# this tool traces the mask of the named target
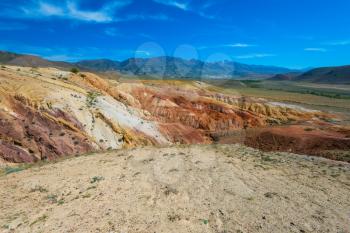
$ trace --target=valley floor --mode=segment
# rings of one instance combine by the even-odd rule
[[[282,152],[267,153],[236,144],[234,145],[209,145],[175,146],[160,148],[147,147],[128,150],[119,150],[67,159],[56,163],[52,162],[42,166],[34,166],[29,169],[0,177],[0,232],[350,232],[350,164],[319,158],[290,154]]]

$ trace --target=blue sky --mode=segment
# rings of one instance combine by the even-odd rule
[[[197,58],[205,61],[232,60],[249,64],[275,65],[296,68],[350,64],[350,0],[344,0],[188,0],[93,0],[0,0],[0,49],[38,55],[54,60],[75,61],[85,59],[105,58],[120,60],[131,57],[176,56],[186,58]]]

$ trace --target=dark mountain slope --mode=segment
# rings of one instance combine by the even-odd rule
[[[75,65],[66,62],[56,61],[50,61],[42,58],[38,56],[18,54],[4,51],[0,51],[0,63],[10,65],[24,66],[31,67],[54,67],[64,69],[72,68]]]
[[[318,83],[340,84],[350,84],[350,65],[347,66],[331,67],[316,68],[302,74],[302,75],[298,76],[293,79],[295,81],[300,81]]]
[[[268,79],[268,80],[275,81],[290,81],[292,80],[299,75],[300,75],[300,73],[294,72],[291,73],[279,74],[278,74]]]

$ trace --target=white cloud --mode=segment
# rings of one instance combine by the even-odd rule
[[[253,54],[248,54],[244,55],[236,56],[237,59],[245,59],[258,58],[271,57],[276,56],[275,54],[261,53],[255,53]]]
[[[50,16],[60,16],[64,15],[64,10],[61,8],[57,6],[52,5],[48,3],[42,2],[40,2],[39,5],[39,13],[40,11],[43,15]]]
[[[350,45],[350,40],[342,40],[338,41],[334,41],[325,43],[326,45],[337,46],[341,46]]]
[[[121,18],[120,21],[140,20],[157,20],[161,21],[172,20],[167,15],[161,14],[150,15],[136,14],[131,14],[125,17],[126,18]]]
[[[312,47],[308,48],[305,48],[304,51],[315,52],[326,52],[328,51],[324,48],[319,48]]]
[[[189,3],[187,2],[182,2],[174,0],[153,0],[153,1],[158,3],[161,4],[174,7],[179,8],[177,9],[185,10],[185,11],[189,10]]]
[[[150,35],[145,33],[144,33],[139,33],[138,36],[151,40],[155,39]]]
[[[244,43],[237,43],[233,44],[228,44],[224,46],[228,47],[232,47],[243,48],[250,47],[254,47],[255,45]]]
[[[109,36],[113,36],[112,37],[120,35],[120,34],[116,28],[106,28],[104,31],[105,34]]]
[[[220,48],[224,47],[239,48],[245,48],[258,46],[254,44],[240,43],[235,43],[233,44],[226,44],[211,46],[201,46],[196,49],[202,50],[207,49]]]
[[[105,22],[109,22],[113,21],[113,17],[109,8],[104,8],[99,11],[87,11],[79,10],[77,6],[74,2],[68,2],[67,6],[68,12],[67,16],[70,18],[77,19],[83,21],[91,21],[100,23]]]
[[[52,61],[75,61],[81,59],[81,57],[74,57],[68,56],[64,54],[57,54],[59,55],[54,55],[44,56],[45,59]]]
[[[195,14],[200,16],[204,18],[211,19],[215,19],[216,17],[217,16],[210,15],[204,12],[203,10],[204,10],[214,4],[209,2],[208,3],[204,5],[199,9],[192,9],[190,6],[190,1],[186,1],[182,0],[183,1],[175,0],[152,0],[155,2],[164,5],[177,8],[178,9],[185,11],[188,11]]]
[[[152,54],[150,52],[143,50],[137,50],[135,53],[139,55],[144,55],[149,56]]]
[[[206,9],[211,7],[216,3],[213,1],[207,1],[207,2],[203,4],[201,8],[204,9]]]
[[[119,20],[115,16],[115,12],[119,9],[131,3],[131,0],[120,0],[111,2],[106,4],[97,10],[83,10],[79,8],[79,0],[69,0],[57,2],[54,3],[42,0],[43,1],[29,1],[29,4],[26,5],[19,8],[11,9],[5,9],[1,15],[13,18],[27,18],[44,19],[47,17],[56,17],[64,19],[72,19],[82,21],[100,23],[106,23]]]
[[[155,14],[151,15],[139,14],[132,14],[116,17],[116,12],[120,9],[132,3],[133,0],[117,0],[111,1],[103,5],[100,9],[92,10],[81,9],[80,4],[79,6],[80,0],[65,0],[56,2],[45,0],[35,0],[27,2],[27,4],[21,7],[16,7],[12,9],[4,9],[0,14],[1,15],[11,18],[32,19],[38,19],[43,20],[52,17],[82,21],[86,22],[101,23],[107,23],[119,21],[142,20],[171,20],[166,14]],[[188,4],[178,2],[174,2],[175,6],[179,8],[185,9]],[[111,31],[105,31],[109,35],[116,34]]]

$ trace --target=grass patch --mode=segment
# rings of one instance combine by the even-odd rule
[[[264,155],[264,156],[261,157],[262,161],[269,162],[276,162],[277,160],[272,158],[269,156]]]
[[[87,190],[96,189],[98,187],[96,186],[91,186],[86,189]]]
[[[13,167],[5,167],[0,174],[0,176],[2,172],[4,174],[2,175],[7,175],[12,173],[16,173],[24,170],[32,166],[32,164],[24,164],[19,166]]]
[[[8,174],[19,172],[25,169],[21,167],[7,167],[4,169],[5,171],[6,176]]]
[[[30,226],[32,226],[37,223],[40,222],[44,221],[49,217],[45,214],[43,215],[30,224]]]

